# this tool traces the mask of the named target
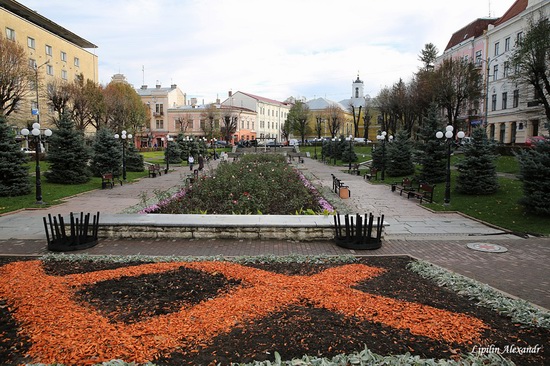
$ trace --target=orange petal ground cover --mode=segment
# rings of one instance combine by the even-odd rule
[[[381,323],[399,329],[405,329],[414,334],[448,342],[466,344],[478,341],[487,326],[477,318],[424,305],[367,293],[351,288],[357,283],[373,278],[382,273],[383,269],[361,264],[351,264],[330,268],[312,276],[291,276],[274,273],[229,262],[173,262],[146,264],[88,273],[62,276],[50,276],[43,271],[40,260],[10,263],[0,268],[0,297],[8,301],[14,317],[21,325],[23,333],[29,338],[32,345],[28,353],[36,363],[91,364],[116,359],[143,363],[180,347],[192,352],[207,344],[214,336],[230,331],[235,325],[263,317],[305,300],[314,305],[344,315]],[[107,280],[171,271],[183,266],[208,273],[222,274],[227,278],[240,280],[243,284],[226,293],[191,307],[183,307],[175,313],[153,317],[131,324],[111,321],[88,304],[75,299],[74,293],[84,286]]]

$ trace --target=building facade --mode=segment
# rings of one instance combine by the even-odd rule
[[[239,107],[256,112],[256,118],[255,123],[249,124],[251,127],[249,131],[250,135],[260,139],[275,139],[281,142],[282,135],[281,131],[287,118],[292,104],[281,102],[275,100],[238,91],[235,93],[229,92],[228,98],[221,105],[232,107]]]
[[[139,89],[136,90],[142,101],[148,107],[149,113],[149,120],[147,126],[141,131],[136,131],[136,140],[139,142],[137,146],[142,148],[159,146],[163,145],[163,138],[172,133],[177,135],[181,128],[175,120],[170,118],[168,114],[168,109],[186,105],[186,95],[174,83],[169,87],[164,87],[160,84],[156,84],[154,88],[150,88],[146,85],[142,85]]]
[[[78,75],[97,83],[98,79],[98,57],[87,49],[96,49],[97,46],[17,2],[12,0],[0,0],[0,28],[5,38],[15,41],[26,50],[29,60],[29,67],[35,68],[38,78],[38,82],[22,102],[17,112],[10,115],[10,123],[22,127],[27,126],[39,119],[43,126],[48,126],[52,119],[53,112],[49,107],[47,101],[47,85],[51,82],[73,82]],[[36,96],[38,90],[38,101]]]
[[[475,63],[483,77],[483,97],[463,109],[460,119],[470,128],[482,125],[486,128],[489,137],[504,144],[524,144],[529,137],[548,134],[548,130],[544,126],[545,117],[543,108],[535,101],[534,90],[531,86],[523,85],[513,78],[514,74],[510,60],[517,45],[527,31],[530,19],[537,19],[540,14],[550,15],[550,2],[543,0],[516,0],[501,18],[478,19],[453,34],[443,54],[439,56],[436,65],[446,58],[457,58]]]

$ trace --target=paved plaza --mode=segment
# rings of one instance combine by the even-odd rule
[[[139,254],[143,255],[224,256],[261,255],[267,254],[278,255],[298,254],[309,255],[336,255],[345,254],[368,255],[408,255],[428,261],[487,284],[507,293],[529,301],[546,309],[550,309],[550,238],[522,238],[499,228],[493,227],[455,213],[435,213],[420,206],[417,200],[407,198],[391,191],[388,184],[371,184],[361,177],[347,174],[345,168],[328,165],[306,158],[304,162],[296,165],[342,213],[363,213],[383,214],[388,225],[385,229],[385,238],[382,248],[374,251],[355,251],[338,247],[329,241],[312,242],[241,240],[206,240],[140,239],[124,240],[104,239],[95,247],[78,253],[124,255]],[[44,209],[22,211],[0,216],[0,255],[41,255],[47,253],[45,236],[42,218],[49,213],[66,215],[71,212],[85,212],[107,214],[127,213],[132,208],[141,206],[145,195],[152,200],[156,193],[181,186],[189,171],[187,167],[173,167],[171,172],[155,178],[144,178],[137,182],[104,190],[99,189],[70,198],[65,203]],[[350,187],[351,195],[350,199],[341,199],[331,191],[332,185],[332,173]],[[486,244],[496,244],[507,251],[500,253],[474,250],[467,247],[473,243],[479,243],[475,247],[482,247]],[[211,170],[218,161],[208,163]],[[44,198],[47,202],[47,191]]]

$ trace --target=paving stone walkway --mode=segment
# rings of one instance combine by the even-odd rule
[[[270,254],[275,255],[299,254],[308,255],[326,254],[331,255],[347,254],[370,255],[410,255],[433,263],[488,284],[502,291],[529,301],[550,310],[550,238],[522,238],[455,213],[435,213],[420,206],[416,200],[409,200],[390,190],[388,184],[371,184],[361,177],[347,174],[344,168],[327,165],[306,158],[304,162],[296,165],[323,193],[330,201],[334,202],[340,212],[384,214],[389,225],[385,231],[385,241],[381,249],[371,252],[356,252],[340,248],[329,242],[262,241],[242,240],[101,240],[97,246],[81,252],[92,254],[147,255],[237,256]],[[65,203],[42,210],[26,211],[0,216],[0,255],[39,255],[47,253],[42,218],[49,213],[57,215],[83,211],[115,214],[127,212],[130,207],[139,206],[145,194],[153,198],[155,193],[182,186],[189,171],[187,167],[174,167],[173,171],[156,178],[143,178],[138,182],[104,190],[97,190],[70,198]],[[332,185],[332,173],[350,187],[351,199],[343,200],[330,192]],[[503,253],[481,252],[467,248],[467,243],[495,243],[508,249]]]

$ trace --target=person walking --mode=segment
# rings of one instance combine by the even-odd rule
[[[199,153],[198,161],[199,167],[199,171],[202,171],[204,167],[204,158],[201,153],[200,155]]]
[[[195,158],[191,155],[189,155],[188,162],[190,169],[190,171],[193,171],[194,159]]]

